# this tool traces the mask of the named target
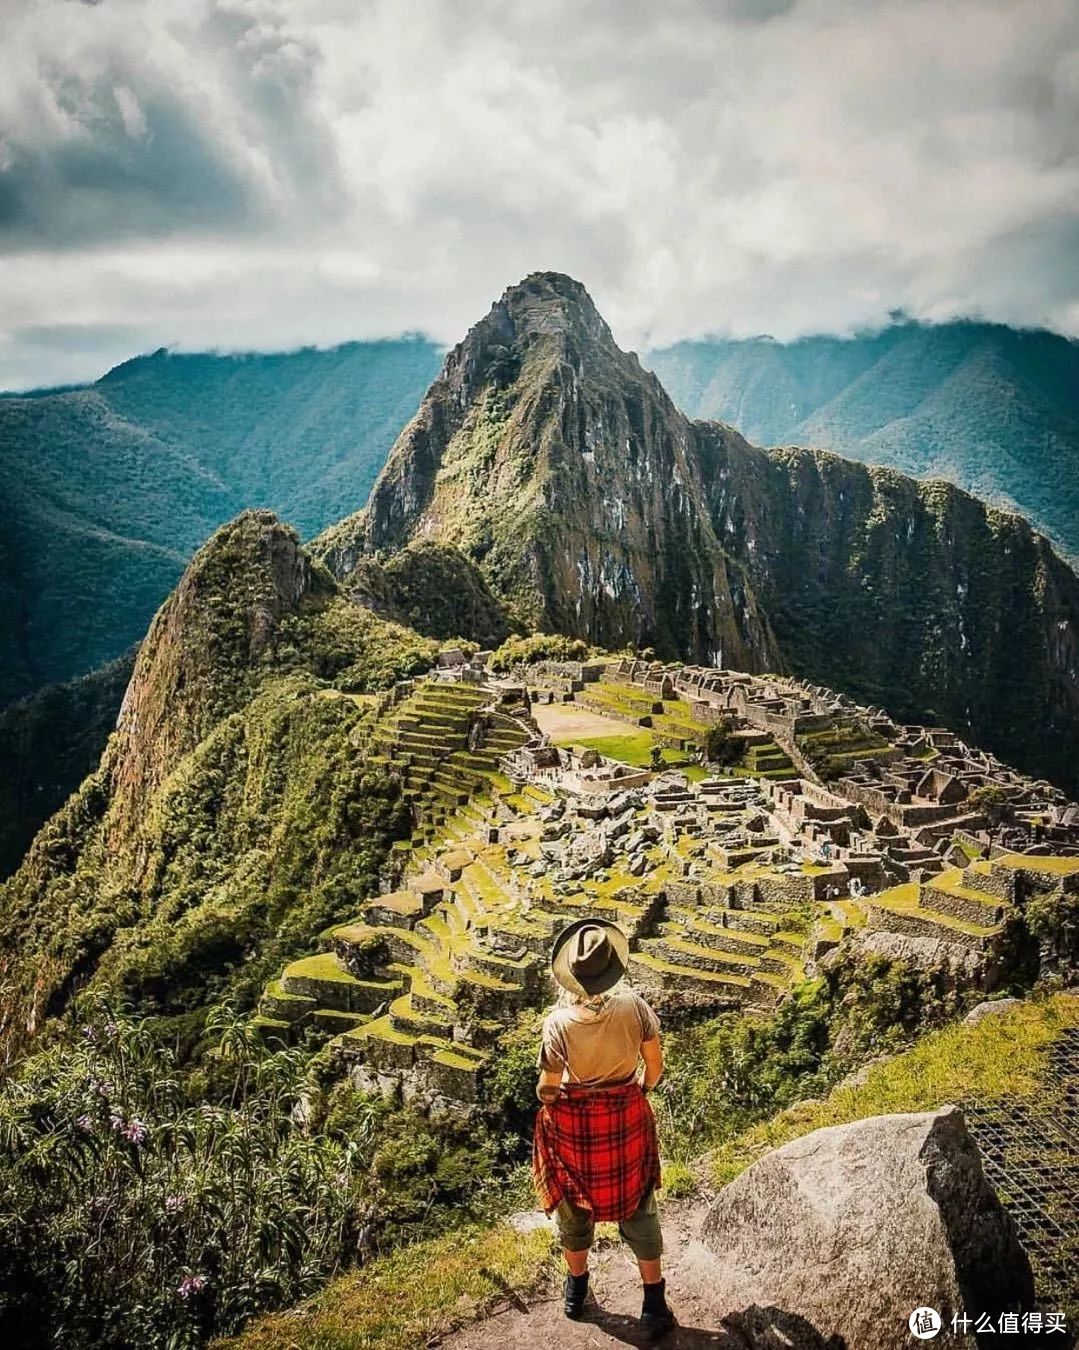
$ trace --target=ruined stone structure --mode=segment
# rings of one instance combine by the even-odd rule
[[[475,665],[453,661],[435,679],[405,683],[381,698],[359,748],[399,775],[415,814],[416,832],[398,851],[383,894],[360,904],[354,921],[322,935],[320,952],[292,963],[266,991],[257,1024],[267,1038],[330,1040],[332,1059],[364,1088],[403,1095],[437,1111],[467,1109],[501,1034],[519,1009],[551,998],[546,954],[563,924],[591,913],[615,920],[631,938],[630,978],[671,1018],[740,1007],[769,1008],[825,954],[858,929],[924,937],[985,956],[989,970],[1017,911],[1033,893],[1079,889],[1079,811],[1048,784],[1031,782],[939,729],[904,727],[839,695],[791,680],[622,660],[600,668],[546,663],[501,681],[464,675]],[[688,767],[672,769],[653,752],[648,768],[610,758],[594,748],[555,743],[528,715],[541,693],[609,717],[613,736],[630,727]],[[723,722],[742,758],[719,772],[699,765],[710,728]],[[969,803],[970,793],[985,785],[1000,789],[996,825]]]

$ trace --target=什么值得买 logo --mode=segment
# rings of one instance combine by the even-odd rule
[[[911,1314],[908,1320],[908,1325],[911,1332],[915,1337],[921,1340],[932,1339],[941,1331],[942,1321],[939,1313],[932,1308],[923,1306],[915,1309]]]

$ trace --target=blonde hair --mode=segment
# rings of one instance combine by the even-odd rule
[[[564,987],[560,987],[557,1003],[558,1007],[574,1007],[583,1006],[595,1011],[601,1010],[621,985],[621,981],[608,991],[595,995],[574,992]]]

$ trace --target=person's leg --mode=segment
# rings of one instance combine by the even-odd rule
[[[643,1284],[657,1284],[662,1278],[662,1261],[660,1257],[653,1260],[637,1259]]]
[[[585,1248],[579,1251],[572,1251],[564,1248],[563,1253],[569,1273],[578,1277],[587,1273],[589,1254],[589,1249]]]
[[[665,1282],[662,1275],[662,1240],[655,1192],[649,1192],[633,1215],[619,1225],[621,1235],[634,1252],[641,1273],[643,1287],[642,1324],[655,1338],[661,1335],[675,1325],[674,1315],[665,1301]]]
[[[594,1225],[591,1213],[576,1207],[564,1198],[555,1212],[560,1241],[568,1271],[564,1289],[564,1310],[567,1317],[576,1320],[581,1317],[588,1289],[588,1258],[594,1235]]]

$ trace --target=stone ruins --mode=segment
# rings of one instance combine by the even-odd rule
[[[467,1109],[501,1036],[522,1008],[541,1006],[552,997],[546,961],[553,936],[571,919],[595,913],[621,924],[631,940],[630,978],[670,1021],[738,1007],[770,1008],[829,951],[862,930],[923,937],[983,959],[987,988],[1014,915],[1033,893],[1079,890],[1079,808],[1049,783],[1029,780],[942,728],[897,725],[882,711],[796,679],[628,660],[535,664],[494,679],[480,659],[442,658],[434,677],[405,683],[375,701],[356,750],[397,777],[414,813],[414,835],[395,848],[382,895],[360,902],[353,921],[321,935],[319,952],[290,964],[265,992],[255,1024],[268,1041],[326,1043],[331,1060],[365,1089],[401,1095],[437,1112]]]

